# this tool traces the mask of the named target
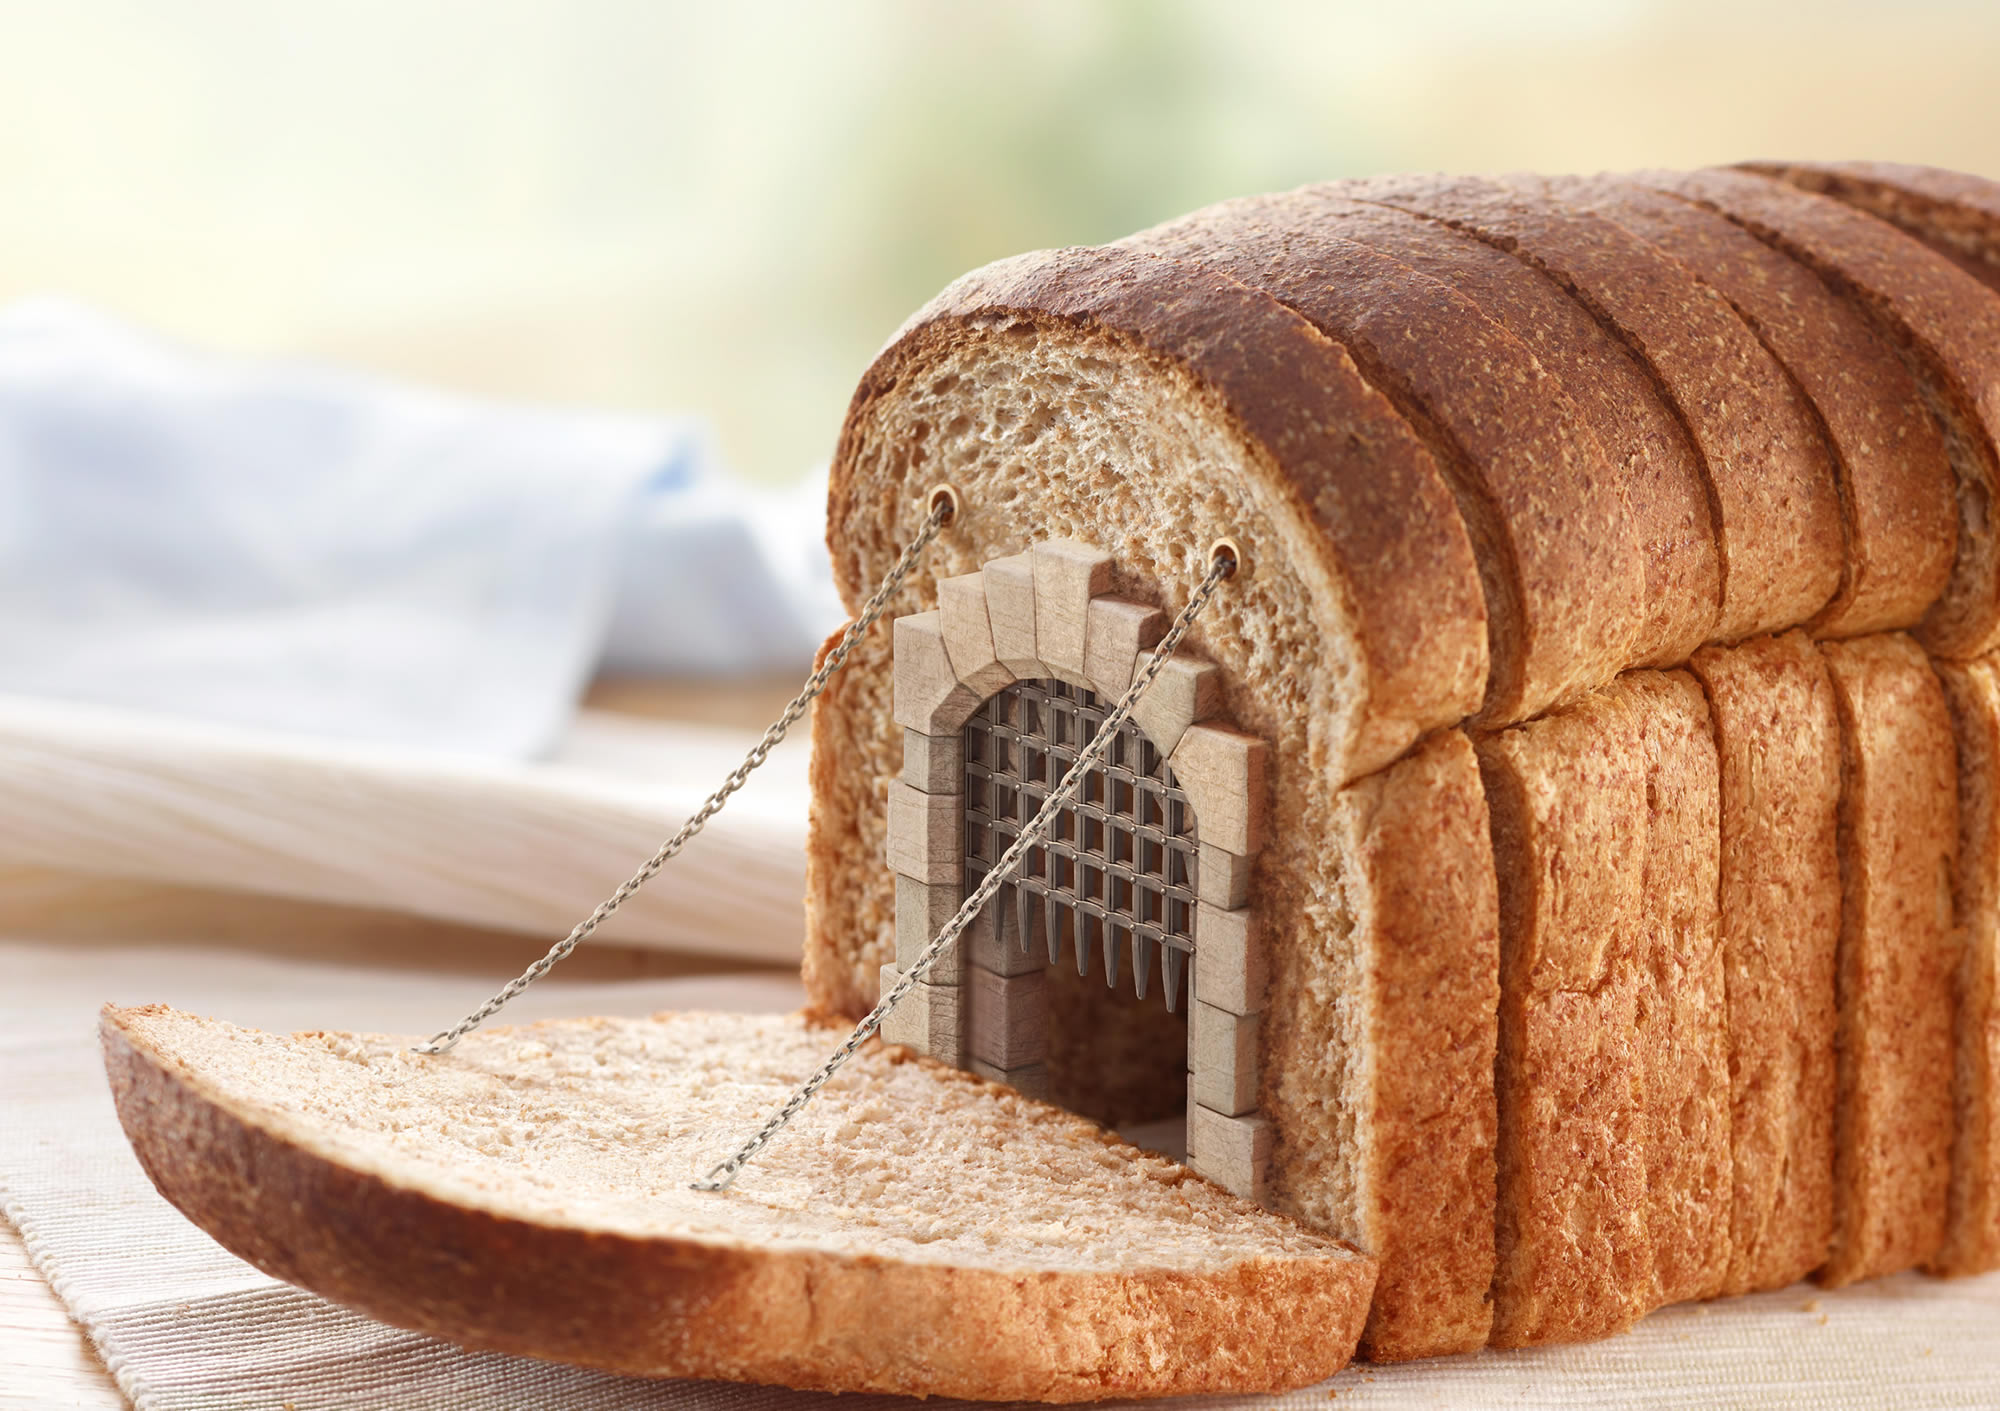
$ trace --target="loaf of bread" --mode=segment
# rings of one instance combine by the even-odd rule
[[[1988,1039],[1993,883],[1958,866],[1991,840],[1970,799],[1989,766],[1939,755],[1944,677],[1990,650],[1999,580],[1987,516],[2000,296],[1965,270],[2000,245],[1993,185],[1954,175],[1869,167],[1870,183],[1777,167],[1569,179],[1377,178],[1223,203],[1098,251],[1056,251],[968,276],[891,338],[855,396],[835,462],[828,534],[844,593],[857,603],[913,528],[929,484],[952,482],[967,506],[945,536],[941,576],[1059,539],[1101,550],[1115,596],[1177,610],[1218,536],[1242,544],[1246,565],[1184,647],[1220,678],[1216,715],[1268,742],[1266,842],[1248,868],[1247,904],[1269,956],[1255,1049],[1262,1199],[1370,1251],[1382,1266],[1366,1352],[1395,1358],[1471,1347],[1486,1298],[1488,1342],[1595,1337],[1665,1302],[1908,1267],[1989,1268],[1993,1238]],[[1237,371],[1261,335],[1243,327],[1226,378],[1212,367],[1218,306],[1258,295],[1319,336],[1409,434],[1464,529],[1483,611],[1465,609],[1466,577],[1441,575],[1434,619],[1391,642],[1346,594],[1307,594],[1380,571],[1382,539],[1343,548],[1243,511],[1261,496],[1324,507],[1322,459],[1380,452],[1379,423],[1311,417],[1277,429]],[[1441,916],[1434,899],[1475,857],[1456,837],[1463,795],[1439,783],[1431,850],[1371,851],[1345,822],[1454,727],[1478,755],[1500,923],[1492,970],[1422,1005],[1440,1062],[1492,1046],[1493,1267],[1441,1260],[1421,1240],[1466,1238],[1422,1120],[1436,1102],[1368,978],[1425,916],[1425,955],[1482,956],[1471,911]],[[903,759],[886,650],[834,686],[814,720],[821,762],[809,876],[808,984],[820,1004],[859,1015],[894,940],[876,794]],[[1478,706],[1427,725],[1370,665],[1464,638],[1476,619],[1487,640]],[[1958,1107],[1911,1106],[1916,1155],[1885,1169],[1868,1122],[1917,1081]],[[1886,943],[1924,972],[1894,971],[1923,1019],[1882,1009],[1873,953]],[[1881,717],[1855,716],[1856,661],[1903,680]],[[1391,1184],[1370,1153],[1429,1149]],[[1460,1112],[1466,1160],[1489,1158]]]
[[[382,1317],[468,1343],[657,1374],[732,1376],[801,1386],[1053,1399],[1299,1385],[1359,1354],[1384,1360],[1606,1336],[1667,1303],[1920,1268],[1956,1275],[2000,1267],[2000,551],[2000,187],[1906,166],[1766,165],[1583,178],[1375,178],[1223,203],[1116,243],[1006,259],[955,282],[892,337],[859,383],[831,470],[828,540],[841,593],[857,611],[949,485],[957,511],[814,709],[805,974],[814,1023],[682,1018],[494,1032],[437,1061],[365,1037],[263,1037],[149,1010],[109,1016],[106,1047],[127,1130],[167,1196],[262,1267]],[[963,942],[921,977],[852,1070],[712,1208],[678,1186],[766,1106],[901,975],[1053,787],[1208,572],[1219,541],[1236,563],[1109,751]],[[553,1156],[509,1139],[533,1121]],[[1146,1157],[1094,1120],[1176,1157]]]
[[[1802,632],[1699,651],[1690,663],[1707,696],[1717,744],[1720,794],[1718,898],[1730,1071],[1732,1194],[1728,1269],[1719,1292],[1740,1293],[1784,1287],[1816,1270],[1827,1258],[1833,1218],[1836,968],[1842,906],[1837,817],[1842,794],[1841,735],[1831,683],[1819,652]]]

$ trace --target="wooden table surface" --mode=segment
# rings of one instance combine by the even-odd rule
[[[122,1408],[127,1404],[78,1325],[71,1320],[57,1296],[33,1266],[15,1229],[0,1219],[0,1371],[0,1408]]]
[[[479,930],[355,909],[0,867],[0,935],[69,940],[82,945],[112,938],[268,946],[279,936],[285,949],[386,966],[414,964],[487,976],[516,971],[545,951],[551,938]],[[122,1408],[128,1404],[82,1331],[33,1264],[16,1229],[0,1218],[0,1411],[52,1408]],[[796,682],[757,681],[712,687],[633,682],[599,682],[589,697],[594,707],[758,730],[781,710]],[[725,968],[716,961],[643,951],[584,947],[565,966],[575,976],[664,976],[709,973]]]

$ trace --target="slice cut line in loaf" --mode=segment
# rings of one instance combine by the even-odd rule
[[[1992,525],[2000,489],[2000,377],[2000,296],[1887,223],[1840,202],[1736,169],[1692,173],[1641,172],[1638,180],[1712,208],[1816,273],[1867,317],[1904,360],[1942,432],[1954,472],[1959,524],[1952,575],[1916,633],[1930,652],[1954,659],[1970,659],[2000,646],[2000,537]]]
[[[1644,919],[1646,769],[1641,720],[1629,699],[1598,691],[1542,719],[1483,738],[1478,747],[1492,825],[1501,927],[1501,972],[1496,1090],[1499,1125],[1493,1344],[1502,1347],[1585,1340],[1621,1330],[1650,1309],[1652,1288],[1643,1054],[1638,1036],[1639,945]]]
[[[1745,163],[1744,169],[1780,179],[1803,189],[1827,195],[1891,223],[2000,292],[2000,183],[1978,175],[1919,165],[1884,162],[1843,163]]]
[[[1692,445],[1647,369],[1578,302],[1545,273],[1476,237],[1406,210],[1344,198],[1337,186],[1305,188],[1270,200],[1299,208],[1302,218],[1377,250],[1455,289],[1522,342],[1576,404],[1581,423],[1592,428],[1622,481],[1610,491],[1632,523],[1643,560],[1645,621],[1633,642],[1630,667],[1678,665],[1710,637],[1720,608],[1720,571],[1706,488]]]
[[[1934,1272],[1959,1276],[2000,1268],[2000,659],[1989,657],[1970,663],[1937,665],[1953,718],[1958,748],[1960,828],[1957,913],[1963,946],[1957,979],[1958,1003],[1954,1089],[1957,1130],[1952,1162],[1951,1201],[1945,1245],[1932,1265]]]
[[[1730,1254],[1731,1151],[1730,1082],[1723,959],[1718,930],[1719,796],[1717,755],[1710,712],[1698,683],[1686,671],[1645,671],[1624,676],[1611,690],[1626,701],[1638,719],[1645,771],[1643,919],[1637,943],[1637,1013],[1647,1177],[1647,1223],[1653,1281],[1646,1298],[1653,1307],[1712,1296],[1724,1281]]]
[[[228,1248],[268,1272],[385,1321],[477,1347],[641,1375],[737,1379],[820,1389],[1054,1401],[1295,1387],[1330,1375],[1350,1355],[1368,1307],[1374,1264],[1063,1112],[904,1051],[870,1044],[725,1194],[691,1192],[690,1183],[773,1109],[846,1032],[793,1018],[696,1014],[562,1021],[476,1032],[443,1057],[410,1054],[408,1038],[325,1033],[271,1035],[156,1007],[106,1010],[100,1033],[118,1112],[143,1166],[164,1195]]]
[[[1548,187],[1564,199],[1616,221],[1677,259],[1724,296],[1793,378],[1823,435],[1839,479],[1847,541],[1841,589],[1809,625],[1816,637],[1844,637],[1917,625],[1950,578],[1957,528],[1953,473],[1941,434],[1899,356],[1863,317],[1809,270],[1711,210],[1617,177],[1553,179]]]
[[[1697,652],[1690,666],[1706,690],[1717,743],[1720,789],[1719,900],[1729,1042],[1733,1186],[1729,1265],[1719,1293],[1740,1293],[1786,1287],[1816,1270],[1826,1259],[1832,1227],[1836,948],[1842,911],[1837,824],[1841,782],[1840,730],[1830,681],[1819,653],[1803,632]]]
[[[1536,192],[1479,178],[1382,177],[1342,185],[1342,193],[1440,220],[1505,249],[1557,280],[1646,365],[1686,430],[1703,466],[1722,571],[1722,603],[1715,636],[1725,641],[1800,624],[1821,610],[1839,586],[1843,547],[1837,487],[1817,430],[1784,372],[1725,302],[1681,265],[1615,224]]]
[[[1634,523],[1625,513],[1624,487],[1589,424],[1523,344],[1457,292],[1400,262],[1342,236],[1281,200],[1253,199],[1217,205],[1120,243],[1213,268],[1275,297],[1348,349],[1361,371],[1420,433],[1452,485],[1478,557],[1486,594],[1492,674],[1481,716],[1485,724],[1507,724],[1536,714],[1583,689],[1602,685],[1630,664],[1643,619],[1644,567]]]
[[[1840,817],[1844,908],[1837,966],[1838,1009],[1833,1238],[1821,1282],[1837,1286],[1926,1264],[1937,1255],[1945,1239],[1954,1133],[1954,988],[1958,954],[1951,882],[1958,842],[1957,755],[1943,689],[1921,649],[1907,635],[1886,634],[1823,646],[1843,730],[1843,779]]]
[[[1495,878],[1487,812],[1476,756],[1465,736],[1453,730],[1432,738],[1406,759],[1340,792],[1332,837],[1350,865],[1335,899],[1354,944],[1351,968],[1331,973],[1312,956],[1287,949],[1273,958],[1282,969],[1266,1014],[1265,1104],[1283,1136],[1272,1159],[1272,1202],[1317,1228],[1344,1231],[1378,1260],[1381,1270],[1362,1346],[1367,1357],[1385,1361],[1476,1350],[1488,1340],[1492,1316],[1496,1114],[1493,1086],[1499,977]],[[1360,1010],[1359,1033],[1374,1061],[1357,1066],[1336,1063],[1343,1009]]]

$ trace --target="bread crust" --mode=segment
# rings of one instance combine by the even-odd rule
[[[1946,1230],[1955,1113],[1952,1094],[1954,983],[1957,953],[1952,911],[1952,878],[1958,845],[1957,756],[1943,691],[1920,647],[1903,634],[1885,634],[1822,646],[1838,706],[1843,736],[1843,789],[1840,809],[1843,915],[1838,962],[1837,1103],[1835,1121],[1835,1218],[1829,1257],[1819,1276],[1830,1287],[1923,1265],[1939,1252]]]
[[[926,352],[963,335],[974,324],[1013,320],[1103,331],[1126,346],[1138,366],[1173,364],[1238,427],[1290,491],[1299,512],[1323,536],[1323,571],[1343,588],[1358,648],[1367,661],[1355,738],[1334,765],[1340,779],[1357,777],[1396,758],[1416,737],[1476,711],[1487,677],[1486,622],[1476,563],[1454,500],[1427,451],[1389,404],[1363,381],[1346,352],[1272,297],[1210,271],[1143,253],[1109,248],[1071,248],[1002,260],[959,279],[910,320],[868,368],[852,400],[829,478],[829,540],[839,588],[851,607],[870,591],[838,529],[857,515],[856,445],[871,409]],[[928,507],[914,494],[888,510],[907,538]]]
[[[1945,435],[1954,468],[1959,523],[1952,577],[1916,632],[1925,647],[1937,655],[1964,660],[2000,647],[2000,540],[1992,526],[1992,507],[2000,496],[2000,300],[1992,291],[1883,221],[1832,200],[1747,172],[1715,169],[1692,173],[1643,173],[1646,184],[1705,204],[1812,270],[1873,323],[1909,365]]]
[[[1834,474],[1801,400],[1774,360],[1723,301],[1675,261],[1611,223],[1543,196],[1479,178],[1385,177],[1343,186],[1347,194],[1439,219],[1508,250],[1555,278],[1643,360],[1678,415],[1702,461],[1722,568],[1722,606],[1714,635],[1725,641],[1795,625],[1813,616],[1831,599],[1841,577],[1842,535]]]
[[[1373,1360],[1390,1361],[1476,1350],[1491,1332],[1497,1115],[1493,1090],[1499,982],[1497,902],[1488,818],[1476,755],[1465,736],[1453,730],[1434,737],[1403,761],[1344,790],[1337,816],[1337,836],[1354,859],[1348,906],[1363,950],[1361,967],[1371,1002],[1366,1036],[1372,1058],[1354,1099],[1368,1114],[1358,1133],[1363,1244],[1381,1265],[1362,1352]],[[1273,1061],[1285,1065],[1273,1090],[1286,1088],[1284,1073],[1312,1066],[1314,1055],[1295,1025],[1273,1036]],[[1280,1195],[1296,1177],[1282,1148],[1273,1160]]]
[[[1373,1275],[1368,1260],[1249,1260],[1213,1274],[1011,1274],[797,1250],[764,1250],[555,1227],[450,1202],[322,1157],[260,1124],[142,1032],[150,1009],[105,1011],[100,1032],[113,1098],[138,1158],[160,1192],[231,1251],[267,1272],[383,1321],[469,1346],[643,1376],[722,1378],[821,1390],[1059,1401],[1308,1385],[1338,1369],[1359,1332]]]
[[[1644,764],[1645,858],[1641,882],[1644,912],[1639,938],[1637,1006],[1647,1174],[1647,1227],[1652,1256],[1651,1306],[1713,1296],[1723,1283],[1731,1252],[1731,1121],[1725,985],[1719,930],[1719,780],[1712,724],[1703,691],[1688,672],[1630,673],[1612,688],[1636,715]]]
[[[1480,720],[1497,725],[1524,719],[1583,689],[1604,684],[1629,664],[1643,620],[1644,573],[1637,533],[1607,454],[1560,384],[1519,341],[1453,290],[1384,255],[1329,232],[1285,198],[1253,198],[1212,207],[1119,244],[1196,263],[1271,294],[1346,348],[1368,381],[1383,392],[1424,439],[1453,489],[1476,550],[1486,595],[1491,674]]]
[[[1585,1340],[1617,1332],[1648,1310],[1652,1286],[1642,1054],[1637,1029],[1639,935],[1643,924],[1645,766],[1639,723],[1629,702],[1598,691],[1544,718],[1476,741],[1492,825],[1501,925],[1501,974],[1496,1081],[1499,1121],[1493,1345],[1503,1347]]]
[[[1989,657],[1967,664],[1937,663],[1953,720],[1958,752],[1960,828],[1956,913],[1963,946],[1959,963],[1955,1077],[1956,1137],[1952,1160],[1950,1212],[1946,1240],[1930,1269],[1943,1275],[1968,1275],[2000,1268],[2000,982],[2000,827],[2000,659]]]
[[[1557,178],[1548,184],[1560,197],[1612,219],[1673,256],[1722,294],[1794,379],[1824,438],[1838,476],[1847,542],[1841,588],[1808,626],[1817,637],[1842,637],[1915,626],[1943,591],[1951,572],[1957,529],[1952,470],[1942,436],[1924,407],[1920,390],[1896,353],[1857,312],[1808,270],[1714,212],[1621,178]]]
[[[1805,633],[1795,632],[1697,652],[1690,666],[1707,693],[1718,748],[1720,796],[1719,902],[1730,1057],[1732,1188],[1729,1265],[1718,1293],[1739,1293],[1786,1287],[1817,1269],[1827,1257],[1833,1214],[1835,966],[1842,903],[1837,824],[1841,779],[1840,730],[1826,665]]]
[[[1865,161],[1828,163],[1745,162],[1741,167],[1838,200],[1893,224],[2000,293],[2000,184],[1982,176],[1915,164]]]
[[[1621,480],[1607,490],[1629,520],[1643,561],[1645,619],[1631,646],[1630,667],[1678,665],[1711,636],[1720,609],[1720,566],[1701,468],[1685,433],[1648,372],[1585,308],[1542,272],[1473,236],[1410,212],[1342,197],[1338,187],[1309,186],[1280,198],[1331,231],[1368,246],[1452,287],[1512,334],[1562,383],[1580,424],[1592,428]]]

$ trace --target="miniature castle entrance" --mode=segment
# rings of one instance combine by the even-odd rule
[[[1261,1195],[1270,1131],[1257,1112],[1258,1039],[1267,965],[1247,901],[1251,858],[1262,841],[1265,743],[1215,720],[1222,692],[1219,668],[1181,652],[1168,661],[1078,795],[957,945],[940,957],[883,1023],[882,1036],[1039,1096],[1049,1096],[1050,988],[1069,981],[1058,964],[1125,1002],[1146,999],[1145,1034],[1172,1034],[1176,1053],[1161,1053],[1177,1108],[1184,1080],[1187,1164],[1243,1195]],[[951,918],[1078,758],[1166,629],[1159,608],[1110,595],[1111,559],[1086,545],[1058,540],[937,583],[939,609],[895,620],[894,719],[905,728],[904,769],[887,794],[888,862],[895,876],[896,964],[881,967],[885,990]],[[1188,1016],[1164,1029],[1152,1021],[1170,1012]]]

